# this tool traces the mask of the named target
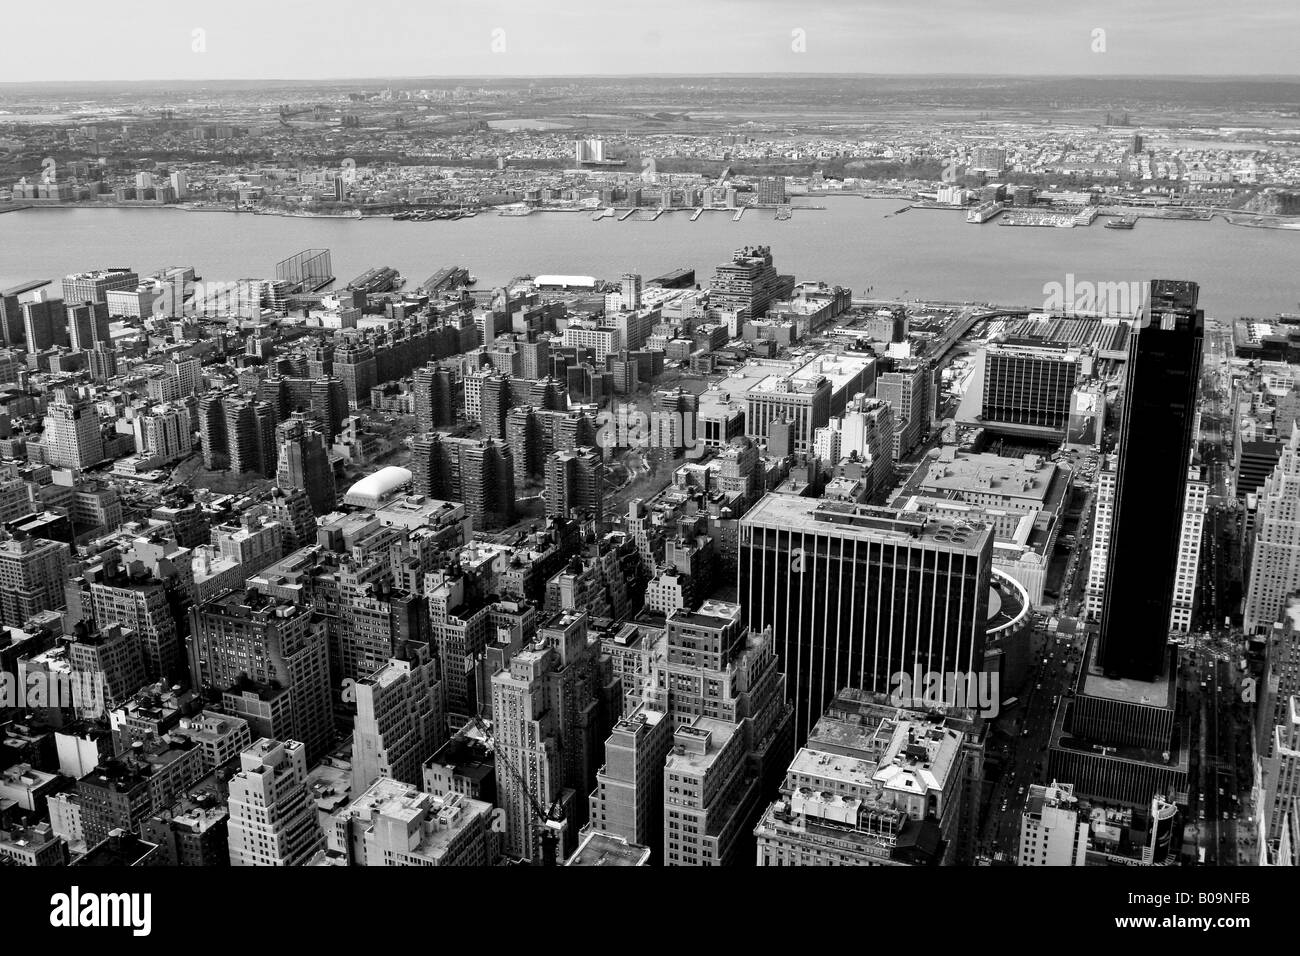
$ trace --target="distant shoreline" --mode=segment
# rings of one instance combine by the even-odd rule
[[[12,203],[0,203],[0,214],[31,209],[104,209],[167,210],[191,213],[219,213],[248,216],[355,221],[391,219],[391,213],[365,215],[362,210],[340,213],[236,210],[228,207],[172,203],[168,204],[99,202],[94,203],[72,202],[19,201]],[[1110,205],[1102,207],[1101,216],[1129,215],[1144,219],[1172,221],[1208,222],[1219,217],[1232,226],[1293,232],[1300,231],[1300,217],[1203,207],[1160,207]],[[906,199],[905,195],[856,192],[819,191],[790,198],[819,199],[840,196],[873,199]],[[909,203],[909,209],[964,212],[967,207],[941,205],[922,200]],[[572,213],[593,211],[579,208],[549,208],[537,207],[531,213]],[[695,208],[682,206],[661,210],[665,212],[691,211]],[[482,208],[479,213],[488,213],[503,207],[490,206]],[[1164,214],[1165,209],[1184,211],[1189,214]],[[657,207],[638,207],[650,212],[659,211]]]

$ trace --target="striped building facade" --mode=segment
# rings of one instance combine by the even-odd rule
[[[769,494],[749,511],[740,524],[738,590],[751,629],[773,628],[777,650],[795,708],[795,737],[801,742],[843,686],[888,693],[894,674],[982,670],[989,595],[993,532],[986,525],[952,522],[886,508]]]

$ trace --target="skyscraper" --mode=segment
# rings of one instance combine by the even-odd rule
[[[327,638],[324,622],[315,624],[311,607],[271,601],[256,591],[228,591],[192,609],[190,624],[190,662],[192,687],[223,691],[241,684],[244,679],[288,690],[287,713],[282,727],[304,742],[312,757],[324,750],[332,735]]]
[[[338,501],[333,470],[324,438],[320,432],[310,426],[298,412],[293,417],[277,426],[278,451],[277,482],[282,488],[300,488],[305,490],[316,515],[321,516],[333,511]]]
[[[1266,633],[1281,616],[1288,595],[1300,589],[1300,430],[1295,430],[1284,447],[1276,468],[1261,489],[1255,522],[1256,531],[1253,555],[1250,565],[1250,580],[1245,602],[1243,627],[1247,634]]]
[[[1007,344],[987,346],[983,356],[984,371],[980,423],[993,430],[1032,437],[1064,438],[1069,416],[1071,395],[1079,373],[1079,353],[1060,349]]]
[[[994,532],[985,524],[937,519],[891,509],[768,493],[745,515],[740,524],[738,586],[751,630],[771,627],[795,707],[795,742],[803,741],[838,689],[852,685],[873,692],[888,693],[892,675],[937,672],[970,675],[983,670]]]
[[[414,785],[422,780],[422,764],[444,743],[446,730],[443,709],[443,692],[438,674],[438,664],[426,643],[404,644],[401,657],[392,659],[380,670],[356,682],[354,689],[357,707],[353,735],[352,768],[354,793],[365,792],[378,778],[387,778]]]
[[[296,866],[305,864],[324,844],[324,836],[316,820],[316,810],[307,787],[307,747],[294,740],[281,741],[262,738],[240,754],[241,770],[230,780],[228,838],[231,866]]]
[[[42,445],[47,463],[56,467],[87,468],[103,460],[103,443],[100,432],[100,423],[96,406],[90,402],[54,402],[48,407],[42,435]]]
[[[73,350],[88,351],[101,343],[107,345],[111,344],[110,335],[108,305],[102,302],[70,303],[65,306],[68,341]]]
[[[880,375],[877,380],[875,397],[887,402],[892,409],[894,425],[893,446],[893,457],[897,460],[904,458],[916,447],[929,425],[933,400],[932,373],[927,362],[915,362]]]
[[[85,302],[102,303],[106,302],[106,294],[109,290],[138,288],[140,282],[139,275],[128,268],[113,268],[102,270],[67,275],[62,279],[63,299],[69,303],[80,303]]]
[[[1098,662],[1106,675],[1148,681],[1158,678],[1164,667],[1177,568],[1203,340],[1203,312],[1197,308],[1198,284],[1182,280],[1152,280],[1136,334],[1130,337],[1121,422],[1112,532],[1108,550],[1108,576],[1103,603]]]

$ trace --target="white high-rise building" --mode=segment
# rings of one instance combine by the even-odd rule
[[[1286,714],[1286,722],[1275,727],[1270,754],[1264,762],[1263,777],[1265,789],[1264,811],[1267,815],[1268,828],[1266,832],[1269,839],[1276,840],[1286,826],[1286,816],[1296,799],[1300,797],[1300,697],[1289,698]]]
[[[1201,478],[1201,468],[1193,466],[1189,468],[1185,497],[1177,568],[1176,568],[1170,624],[1170,631],[1187,632],[1191,630],[1197,591],[1198,574],[1203,530],[1208,504],[1209,486]]]
[[[1250,577],[1244,609],[1244,629],[1247,634],[1263,633],[1272,626],[1285,606],[1287,596],[1300,588],[1300,429],[1295,429],[1284,447],[1274,471],[1259,491],[1255,525],[1255,543],[1250,569]]]
[[[171,173],[170,178],[170,183],[175,193],[178,200],[186,198],[187,194],[187,177],[185,172],[181,171],[176,171]]]
[[[1115,456],[1104,456],[1098,471],[1098,481],[1089,574],[1085,595],[1085,615],[1092,620],[1100,619],[1104,598],[1109,546],[1114,509],[1116,479]]]
[[[442,685],[438,677],[438,661],[429,655],[427,645],[409,645],[406,659],[391,659],[385,667],[355,683],[357,712],[354,723],[352,769],[354,793],[362,793],[378,779],[387,778],[415,786],[422,781],[422,764],[443,743],[445,726]]]
[[[324,835],[317,822],[315,808],[307,788],[307,762],[305,745],[296,741],[278,741],[262,737],[240,755],[241,769],[230,781],[228,838],[231,866],[301,866],[324,846]]]
[[[99,415],[94,404],[89,402],[55,402],[49,406],[44,421],[44,429],[41,441],[46,463],[56,467],[87,468],[100,462],[103,458],[103,444],[101,436]]]
[[[189,409],[183,406],[163,405],[137,416],[133,423],[136,451],[140,453],[158,457],[166,461],[171,461],[188,455],[193,449],[192,423]]]
[[[1072,784],[1059,784],[1054,781],[1050,786],[1030,785],[1022,817],[1018,861],[1019,866],[1085,866],[1088,847],[1089,827],[1087,819],[1081,817],[1077,810]]]

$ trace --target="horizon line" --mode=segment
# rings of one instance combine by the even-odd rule
[[[0,88],[20,86],[64,86],[114,84],[292,83],[299,82],[322,83],[403,82],[469,80],[625,79],[740,78],[821,79],[830,78],[918,78],[947,79],[984,78],[988,79],[1105,80],[1141,79],[1243,81],[1273,80],[1300,82],[1300,74],[1268,73],[1192,74],[1160,73],[1123,73],[1105,74],[1091,73],[921,72],[884,73],[828,71],[770,72],[735,71],[693,72],[670,71],[637,73],[471,73],[335,76],[214,77],[194,78],[166,77],[128,79],[112,78],[64,80],[0,80]]]

